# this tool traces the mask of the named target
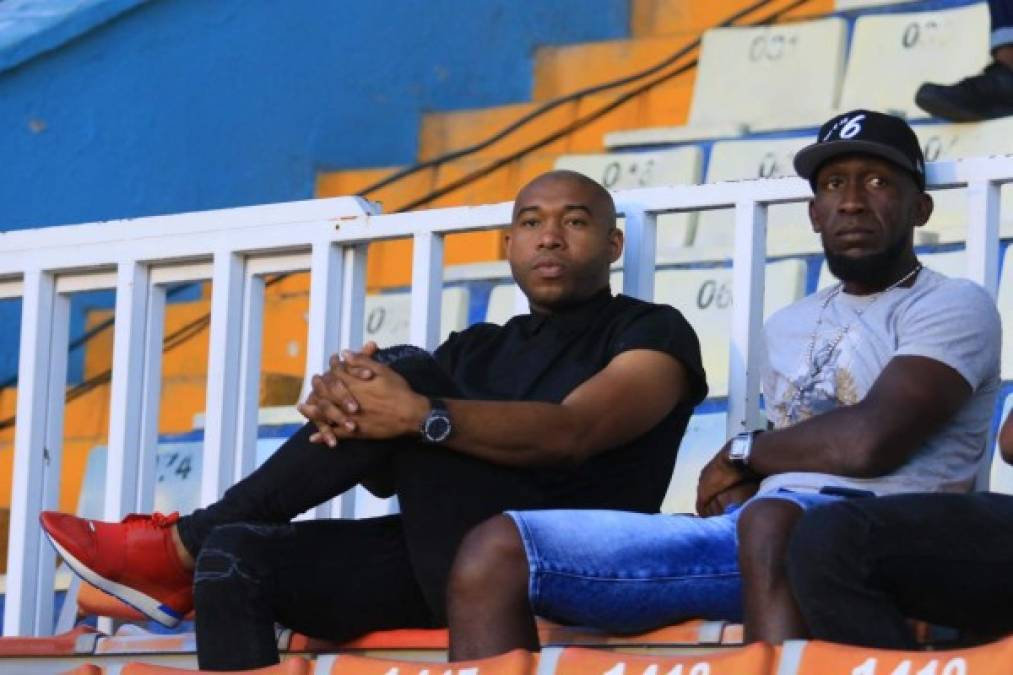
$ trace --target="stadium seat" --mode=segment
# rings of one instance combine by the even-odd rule
[[[679,447],[674,472],[661,508],[662,513],[695,513],[696,492],[699,475],[703,468],[727,440],[727,413],[713,413],[695,414],[690,419]]]
[[[410,296],[408,292],[366,295],[365,312],[364,340],[373,340],[382,346],[388,346],[407,343],[409,338]],[[464,287],[457,286],[443,289],[441,308],[441,324],[440,341],[445,340],[451,331],[464,329],[468,322],[468,290]]]
[[[844,67],[846,24],[840,17],[763,27],[714,28],[704,33],[688,123],[686,127],[663,127],[614,132],[605,135],[605,145],[611,148],[734,136],[745,130],[768,130],[819,125],[835,109]],[[806,96],[799,96],[798,82],[806,82]]]
[[[104,634],[86,625],[80,625],[67,632],[52,636],[34,637],[6,637],[0,638],[0,657],[51,656],[65,656],[79,654],[92,654],[99,639]]]
[[[577,645],[589,647],[613,648],[631,646],[643,647],[654,646],[693,646],[721,644],[725,622],[721,621],[690,620],[642,633],[617,635],[600,630],[586,627],[559,625],[539,618],[538,625],[539,640],[543,646],[566,646]]]
[[[979,123],[953,124],[922,124],[912,126],[921,144],[927,161],[946,161],[981,156],[999,155],[1013,153],[1013,118],[1002,118]],[[968,221],[966,191],[961,189],[933,191],[934,211],[929,223],[919,231],[934,234],[938,242],[943,243],[966,240]],[[1013,192],[1003,189],[1003,207],[1000,211],[1000,228],[1003,235],[1013,234]]]
[[[808,135],[793,138],[723,141],[715,143],[711,149],[706,178],[707,183],[763,178],[776,178],[795,175],[792,161],[795,153],[813,140]],[[806,203],[772,205],[768,210],[767,255],[787,255],[820,250],[820,239],[811,230]],[[707,260],[731,258],[734,239],[734,213],[729,209],[700,212],[691,253],[695,259]]]
[[[852,675],[930,674],[939,675],[1009,675],[1013,661],[1013,637],[988,645],[965,649],[941,651],[892,651],[842,645],[819,641],[786,641],[782,648],[778,675],[832,675],[837,673]]]
[[[256,675],[308,675],[312,672],[310,662],[300,657],[288,656],[279,664],[262,668],[237,671],[225,671],[237,675],[243,674]],[[209,674],[213,671],[189,669],[135,662],[126,664],[118,671],[120,675],[178,675]],[[215,671],[219,673],[224,671]]]
[[[929,117],[915,104],[914,97],[918,86],[925,81],[951,83],[979,71],[986,65],[988,57],[989,18],[986,3],[977,3],[964,7],[924,12],[864,15],[858,18],[854,27],[847,69],[841,93],[840,110],[863,108],[898,113],[908,118]]]
[[[952,278],[965,278],[967,274],[965,251],[961,249],[957,250],[931,253],[919,253],[917,257],[922,264],[931,269]],[[822,289],[837,283],[837,279],[830,273],[828,265],[824,261],[821,267],[818,284],[818,288]]]
[[[707,372],[711,398],[727,395],[729,351],[729,332],[731,324],[732,294],[732,269],[727,266],[701,269],[660,269],[655,276],[655,302],[670,304],[681,311],[700,337],[704,367]],[[800,298],[805,292],[805,262],[800,260],[783,260],[766,265],[764,317]]]
[[[114,635],[102,637],[96,645],[94,652],[97,655],[171,653],[196,653],[196,635],[192,632],[166,633],[152,633],[130,623],[120,627]],[[111,615],[106,613],[102,616]]]
[[[556,161],[555,168],[577,171],[601,183],[607,188],[614,190],[665,185],[696,184],[701,179],[702,151],[697,145],[670,150],[646,152],[574,155],[564,155]],[[657,254],[662,258],[671,250],[680,250],[691,243],[696,221],[696,213],[664,214],[658,218],[657,233]]]
[[[82,664],[70,670],[61,671],[59,675],[103,675],[103,669],[97,665],[91,664]]]
[[[757,643],[747,647],[704,654],[669,656],[637,655],[576,647],[542,649],[538,671],[539,675],[585,675],[592,673],[611,675],[716,675],[767,675],[771,672],[774,656],[774,648],[762,643]]]
[[[796,176],[792,161],[796,152],[812,142],[812,135],[778,139],[753,139],[716,142],[712,147],[708,164],[706,181],[710,183],[751,179]],[[812,231],[807,204],[803,203],[772,205],[768,209],[767,252],[770,256],[792,255],[819,252],[821,248],[820,238]],[[734,213],[729,209],[703,212],[699,213],[693,247],[688,251],[695,260],[713,260],[731,257],[734,238]],[[923,228],[916,231],[916,244],[935,243],[939,237]]]
[[[314,671],[314,675],[531,675],[534,671],[535,655],[523,650],[515,650],[502,655],[481,660],[444,663],[430,663],[414,661],[379,659],[348,654],[322,656],[317,659]]]
[[[714,28],[704,34],[689,120],[690,126],[705,126],[711,124],[742,124],[751,129],[786,128],[819,124],[834,110],[844,66],[846,23],[838,17],[766,27]],[[798,82],[806,82],[805,96],[799,96]]]

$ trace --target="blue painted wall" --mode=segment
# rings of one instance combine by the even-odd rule
[[[302,199],[313,195],[314,175],[320,170],[410,163],[415,156],[420,112],[487,106],[526,100],[530,96],[533,54],[537,46],[623,37],[628,33],[628,0],[304,0],[150,0],[48,51],[0,72],[0,230]],[[9,338],[0,337],[0,381],[16,368],[16,355]]]

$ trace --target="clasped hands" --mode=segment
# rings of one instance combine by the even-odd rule
[[[708,463],[701,472],[698,485],[696,508],[698,514],[702,516],[713,516],[723,514],[728,506],[744,502],[755,494],[759,486],[759,479],[749,471],[733,464],[728,458],[729,440]]]
[[[417,431],[420,421],[430,409],[428,399],[414,392],[406,380],[391,368],[372,359],[378,349],[375,343],[369,342],[358,352],[345,351],[331,357],[328,371],[312,378],[312,391],[305,402],[297,405],[297,410],[317,427],[317,431],[310,436],[309,441],[335,447],[341,439],[357,438],[376,440],[393,438]]]

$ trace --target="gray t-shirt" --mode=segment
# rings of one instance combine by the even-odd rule
[[[1000,380],[1001,324],[995,304],[982,288],[970,281],[949,278],[926,268],[920,271],[913,286],[861,297],[838,292],[822,310],[834,287],[825,289],[773,314],[765,326],[766,353],[763,386],[767,415],[775,428],[782,428],[838,407],[856,404],[865,396],[890,359],[901,354],[927,357],[947,364],[967,380],[973,391],[971,398],[894,473],[865,480],[828,474],[795,472],[769,476],[761,483],[761,494],[780,488],[810,490],[830,485],[872,491],[878,494],[919,491],[966,491],[971,489],[984,452]],[[808,348],[818,323],[812,361],[823,366],[812,376]]]

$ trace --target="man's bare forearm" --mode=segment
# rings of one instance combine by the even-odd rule
[[[593,442],[594,425],[581,424],[576,414],[565,405],[539,402],[504,402],[452,400],[447,402],[453,422],[453,433],[443,445],[456,451],[498,464],[514,466],[534,466],[578,463],[603,447]]]

